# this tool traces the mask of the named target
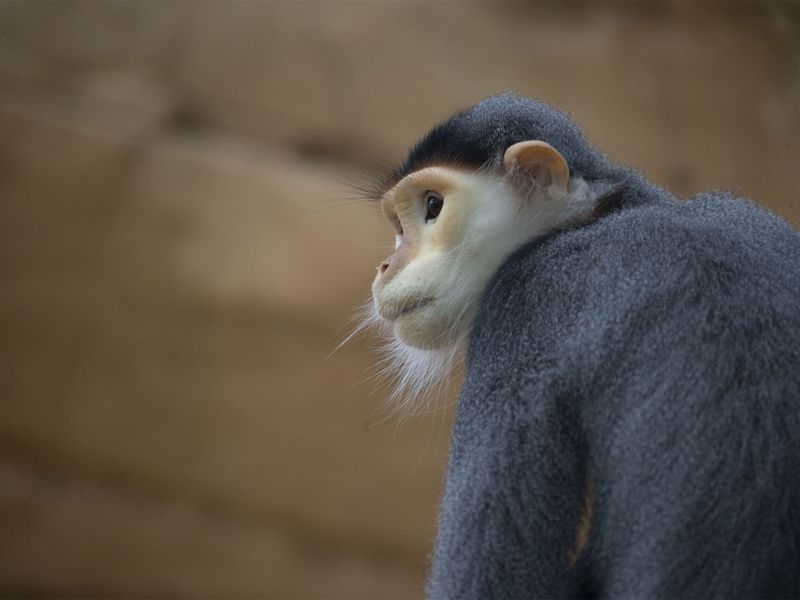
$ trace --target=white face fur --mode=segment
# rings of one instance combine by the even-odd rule
[[[565,162],[555,150],[541,142],[524,142],[511,147],[506,154],[504,175],[497,175],[446,167],[429,167],[410,174],[385,193],[381,202],[382,212],[395,231],[395,250],[379,267],[372,285],[373,309],[365,324],[379,323],[388,334],[384,370],[395,378],[394,400],[399,400],[398,410],[406,414],[420,407],[417,401],[445,383],[452,368],[459,362],[467,343],[473,319],[488,281],[513,251],[525,243],[555,228],[577,220],[591,212],[592,204],[587,185],[580,179],[569,180]]]

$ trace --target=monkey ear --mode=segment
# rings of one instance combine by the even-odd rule
[[[516,170],[530,175],[533,180],[544,188],[555,185],[564,192],[568,191],[569,175],[569,169],[566,161],[558,151],[546,142],[535,140],[516,143],[508,147],[505,152],[503,161],[507,172]]]

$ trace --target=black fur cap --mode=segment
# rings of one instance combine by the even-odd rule
[[[608,161],[586,141],[580,129],[567,115],[542,102],[510,92],[506,92],[485,99],[470,108],[457,113],[434,127],[419,141],[415,144],[402,164],[389,173],[382,183],[378,197],[409,174],[429,166],[446,165],[479,169],[483,167],[496,172],[501,168],[504,151],[513,143],[530,140],[539,140],[547,142],[559,151],[567,161],[571,173],[589,181],[596,180],[612,181],[619,178],[618,168]]]

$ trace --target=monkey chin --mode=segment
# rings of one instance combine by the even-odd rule
[[[434,302],[420,307],[395,319],[393,323],[393,332],[396,338],[406,345],[421,350],[438,350],[455,344],[456,339],[453,335],[452,323],[448,324],[447,315],[441,314]]]

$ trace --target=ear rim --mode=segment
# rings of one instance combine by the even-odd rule
[[[552,181],[552,185],[556,185],[563,192],[568,192],[570,174],[568,164],[562,155],[552,146],[546,142],[539,140],[528,140],[513,144],[506,149],[503,159],[503,163],[507,173],[519,169],[529,170],[538,167],[544,167],[550,175]]]

